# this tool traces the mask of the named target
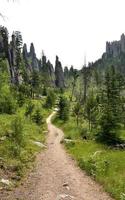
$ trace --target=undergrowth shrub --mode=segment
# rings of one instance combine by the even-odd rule
[[[87,140],[91,138],[90,133],[87,128],[82,128],[80,132],[80,134],[81,138]]]
[[[10,142],[11,142],[10,149],[13,156],[19,156],[21,151],[21,147],[22,149],[25,145],[24,132],[23,127],[23,123],[22,119],[18,116],[12,121],[11,125],[12,133],[11,131]]]
[[[47,95],[46,101],[44,106],[47,108],[51,108],[50,109],[55,105],[56,97],[55,93],[53,91],[49,91]]]
[[[19,92],[19,94],[17,96],[17,100],[19,107],[22,107],[24,104],[26,99],[23,93]]]
[[[0,99],[0,113],[4,113],[11,114],[15,113],[17,107],[16,102],[13,96],[8,88],[4,88],[3,91],[1,88]]]
[[[28,102],[28,103],[26,107],[25,114],[26,117],[30,116],[31,118],[31,115],[34,109],[34,104],[32,102]]]
[[[34,122],[38,125],[41,125],[43,122],[43,117],[40,111],[40,109],[36,109],[33,115],[32,114],[32,118],[33,122]]]

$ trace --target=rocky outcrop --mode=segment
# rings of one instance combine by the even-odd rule
[[[29,58],[31,61],[31,66],[33,70],[35,70],[39,71],[39,64],[38,60],[36,56],[34,45],[32,42],[30,46]]]
[[[36,56],[34,45],[35,44],[31,43],[30,48],[30,52],[27,51],[27,46],[25,43],[23,47],[23,51],[22,54],[23,52],[23,57],[26,67],[29,71],[35,70],[39,71],[39,61]]]
[[[107,56],[118,57],[121,53],[125,53],[125,35],[123,34],[122,33],[121,38],[119,41],[107,42],[106,43],[106,54]]]
[[[53,66],[49,60],[48,60],[47,64],[48,72],[49,80],[51,85],[54,86],[55,86],[55,74]]]
[[[61,62],[59,60],[58,56],[56,56],[55,69],[55,83],[58,88],[64,88],[65,87],[64,80],[64,75]]]
[[[49,85],[54,86],[55,86],[55,74],[53,66],[49,60],[47,62],[47,59],[45,55],[44,54],[43,52],[42,59],[40,69],[41,72],[43,76],[43,81],[46,86],[51,86]]]
[[[29,56],[27,49],[27,46],[24,42],[23,49],[23,58],[26,60],[28,60],[28,56]]]
[[[52,87],[58,86],[56,87],[61,88],[65,87],[64,81],[65,83],[64,76],[68,81],[68,76],[69,72],[67,67],[65,67],[64,73],[63,71],[61,63],[59,60],[58,56],[56,56],[55,69],[55,71],[52,64],[46,57],[43,52],[42,59],[39,60],[36,55],[35,48],[33,43],[31,43],[30,47],[30,51],[28,52],[26,43],[22,46],[22,37],[20,33],[21,32],[14,32],[13,34],[10,42],[8,42],[8,32],[6,28],[0,26],[0,58],[6,59],[8,62],[7,66],[10,73],[11,81],[14,84],[21,84],[24,78],[26,80],[23,82],[30,82],[32,72],[34,71],[38,71],[41,77],[42,82],[45,86]]]
[[[64,77],[66,80],[69,76],[69,72],[68,67],[64,67]]]

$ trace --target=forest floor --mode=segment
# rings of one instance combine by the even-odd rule
[[[12,191],[8,191],[0,195],[0,200],[64,200],[110,200],[112,199],[108,194],[103,191],[103,188],[88,176],[87,176],[85,172],[81,171],[74,160],[66,153],[64,147],[60,143],[63,137],[63,132],[51,124],[51,119],[55,113],[53,112],[47,119],[48,128],[47,147],[45,151],[41,153],[37,156],[36,165],[34,169],[21,185]]]

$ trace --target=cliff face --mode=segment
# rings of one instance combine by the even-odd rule
[[[107,56],[117,57],[118,56],[122,53],[125,53],[125,35],[123,34],[122,33],[121,38],[119,41],[107,42],[106,45],[106,52]]]
[[[91,62],[89,67],[92,69],[94,66],[94,69],[100,70],[101,74],[102,72],[103,74],[108,67],[113,65],[121,74],[125,75],[125,35],[123,34],[122,34],[120,39],[119,41],[107,42],[106,43],[106,52],[101,56],[103,57],[93,63],[92,64]]]

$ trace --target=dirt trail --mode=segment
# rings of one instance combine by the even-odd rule
[[[51,119],[54,114],[54,111],[47,120],[48,128],[49,132],[47,142],[47,149],[38,156],[38,160],[37,165],[33,171],[29,176],[24,184],[20,186],[13,192],[7,194],[0,199],[2,200],[45,200],[91,200],[111,200],[111,198],[105,193],[101,187],[76,166],[76,164],[66,153],[63,147],[60,142],[63,136],[63,132],[51,124]]]

